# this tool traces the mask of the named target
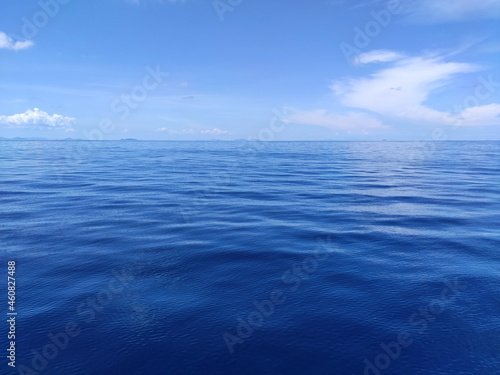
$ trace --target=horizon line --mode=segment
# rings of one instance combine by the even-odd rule
[[[12,138],[0,138],[0,141],[33,141],[38,142],[53,141],[80,142],[84,141],[97,142],[239,142],[243,141],[250,142],[280,143],[303,142],[500,142],[500,139],[492,140],[483,139],[473,140],[458,139],[442,140],[425,139],[405,140],[389,140],[385,139],[379,140],[270,140],[248,139],[243,139],[223,140],[219,139],[201,140],[189,140],[185,139],[173,140],[134,139],[130,138],[126,139],[104,139],[100,140],[94,139],[38,139],[35,137],[24,138],[20,137]]]

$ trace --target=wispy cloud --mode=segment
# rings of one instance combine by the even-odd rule
[[[459,123],[463,126],[497,125],[500,105],[494,104],[470,108],[457,115],[441,111],[429,107],[425,104],[433,90],[448,85],[455,76],[480,70],[479,66],[467,63],[447,62],[439,57],[405,57],[389,64],[390,66],[381,69],[367,77],[337,81],[331,87],[335,94],[345,106],[367,110],[384,116],[442,124],[453,124]],[[382,55],[377,52],[372,55],[368,52],[366,55],[371,56]],[[387,51],[386,56],[391,56]]]
[[[225,134],[230,134],[230,132],[218,129],[219,128],[215,128],[211,130],[202,130],[201,133],[204,134],[218,135]]]
[[[385,128],[384,124],[379,120],[368,114],[360,112],[349,112],[346,114],[333,114],[324,109],[312,110],[306,111],[294,109],[290,109],[290,115],[287,116],[286,122],[307,125],[314,125],[336,130],[340,130],[350,132],[366,132],[372,130]]]
[[[493,103],[493,104],[486,105],[468,108],[462,111],[458,117],[459,121],[456,123],[461,126],[494,126],[492,125],[500,126],[500,104]]]
[[[6,34],[5,33],[0,31],[0,48],[11,50],[21,50],[26,49],[34,45],[34,44],[35,43],[30,40],[22,41],[15,41]]]
[[[56,114],[50,115],[46,112],[43,111],[38,108],[34,108],[33,110],[29,109],[24,113],[16,114],[8,116],[0,116],[0,124],[5,125],[9,127],[20,128],[50,129],[60,129],[68,131],[74,130],[72,127],[77,119]]]
[[[479,1],[465,0],[421,0],[417,1],[411,0],[402,0],[402,7],[405,11],[408,21],[415,23],[435,23],[459,21],[474,19],[488,18],[493,19],[500,18],[500,6],[498,0],[483,0]]]
[[[355,62],[355,63],[360,64],[364,64],[384,62],[388,62],[398,60],[405,56],[394,51],[386,50],[374,50],[369,52],[360,54]]]
[[[399,3],[399,7],[402,11],[400,15],[404,21],[416,24],[430,24],[465,21],[477,19],[493,19],[500,18],[500,8],[498,0],[482,0],[478,1],[470,0],[398,0],[393,3]],[[388,0],[359,0],[351,9],[373,7],[387,7]],[[343,1],[339,0],[340,5]]]

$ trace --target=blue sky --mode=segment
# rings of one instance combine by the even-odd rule
[[[314,0],[183,0],[42,0],[4,3],[0,18],[0,136],[101,139],[135,138],[157,140],[249,139],[278,140],[429,140],[438,132],[441,139],[471,139],[500,140],[500,2],[496,0],[400,0],[380,1]]]

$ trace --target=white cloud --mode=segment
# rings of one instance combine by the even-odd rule
[[[417,1],[411,0],[402,0],[402,7],[407,15],[409,21],[417,23],[434,23],[484,18],[500,18],[500,5],[498,0],[436,0],[421,0]]]
[[[334,83],[331,87],[344,105],[364,109],[388,116],[438,122],[442,121],[445,114],[427,107],[423,104],[427,99],[432,90],[448,83],[452,76],[459,73],[467,73],[479,69],[472,64],[443,62],[438,58],[425,58],[419,57],[404,59],[398,62],[394,66],[380,70],[366,78],[352,79],[348,81]]]
[[[286,119],[287,122],[299,124],[321,126],[326,128],[346,131],[351,132],[364,132],[372,130],[385,128],[382,122],[368,114],[360,112],[349,112],[345,115],[333,114],[324,109],[305,111],[293,109],[290,109],[291,113]]]
[[[454,124],[461,126],[485,126],[500,125],[500,104],[492,104],[468,108],[462,111],[458,117],[457,115],[458,121]]]
[[[378,113],[394,115],[405,113],[424,102],[432,89],[445,85],[454,74],[476,71],[478,67],[465,63],[446,63],[437,58],[419,58],[404,59],[392,67],[380,70],[373,74],[368,78],[353,79],[345,82],[337,82],[332,85],[332,89],[341,99],[342,103],[349,106],[367,109]]]
[[[9,116],[0,116],[0,123],[9,126],[7,127],[23,128],[27,128],[29,127],[37,129],[62,129],[68,131],[73,131],[72,126],[76,122],[75,118],[67,117],[57,114],[50,115],[38,108],[34,108],[33,110],[29,109],[24,113],[17,114]]]
[[[217,128],[215,128],[211,130],[204,130],[199,133],[206,134],[216,135],[225,134],[230,134],[230,132],[221,130]]]
[[[399,60],[404,57],[404,55],[393,51],[387,50],[374,50],[369,52],[360,54],[356,59],[355,63],[360,64],[365,64],[381,62],[388,62],[392,61]]]
[[[367,77],[335,82],[331,87],[341,103],[347,106],[367,110],[384,116],[430,123],[467,126],[499,125],[500,104],[493,104],[478,106],[466,109],[457,114],[437,110],[429,107],[426,103],[432,91],[449,84],[455,76],[480,70],[477,65],[466,63],[446,62],[440,57],[414,57],[412,58],[404,58],[391,64],[391,66],[379,70]],[[379,51],[373,54],[367,53],[372,56],[380,55]]]
[[[21,41],[23,42],[19,41],[13,42],[15,41],[3,32],[0,31],[0,48],[12,50],[20,50],[28,48],[34,45],[34,44],[31,40]]]

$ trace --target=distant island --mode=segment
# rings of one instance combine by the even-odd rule
[[[43,137],[16,137],[12,138],[0,137],[0,141],[86,141],[86,139],[78,138],[73,138],[55,139],[51,139]],[[120,139],[120,141],[140,141],[137,139],[131,138],[128,138],[124,139]]]
[[[37,140],[42,141],[49,140],[48,138],[40,137],[29,137],[25,138],[21,137],[8,138],[4,137],[0,137],[0,140],[11,140],[18,141],[33,140]]]

